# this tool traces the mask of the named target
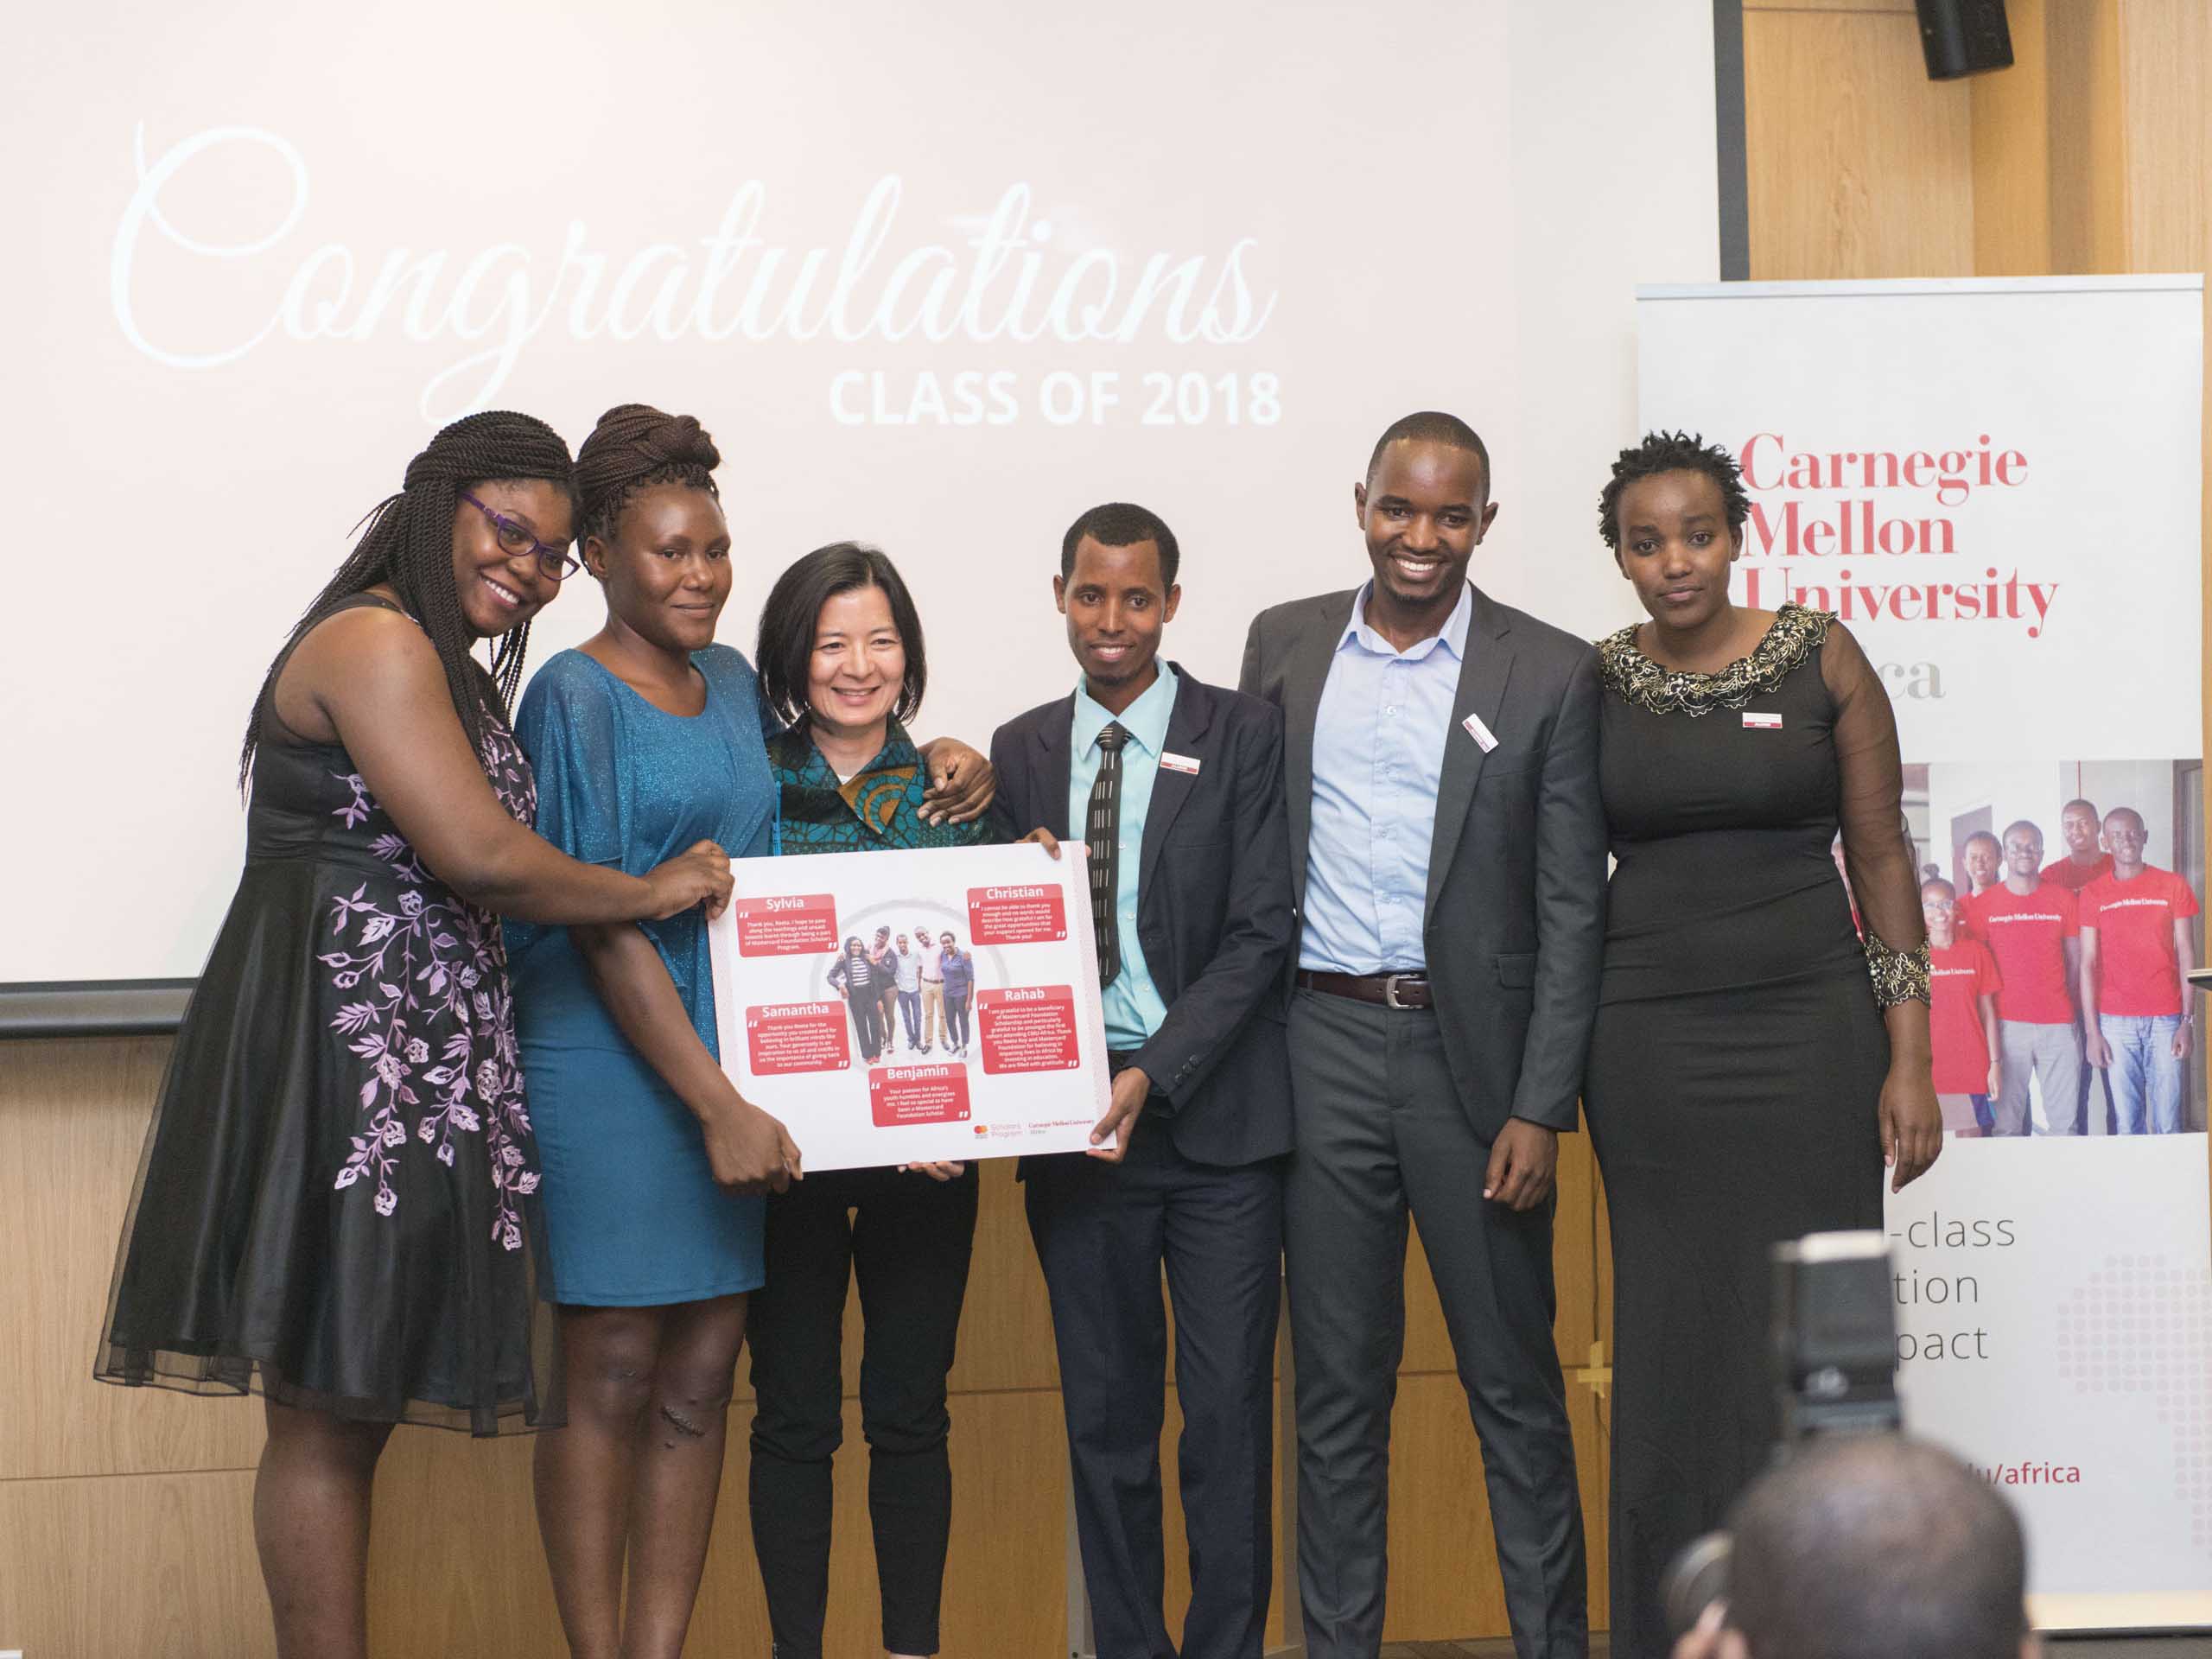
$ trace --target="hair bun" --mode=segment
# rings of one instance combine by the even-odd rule
[[[643,448],[658,455],[666,465],[696,465],[710,470],[718,466],[721,459],[717,448],[694,416],[660,416],[657,423],[645,430],[639,440]]]
[[[586,524],[604,534],[627,493],[648,480],[662,475],[687,474],[711,491],[710,474],[721,460],[718,449],[695,416],[670,414],[644,404],[626,404],[606,410],[577,453],[576,479]]]

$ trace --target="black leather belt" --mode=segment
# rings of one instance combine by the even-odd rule
[[[1434,1006],[1428,979],[1424,973],[1401,973],[1361,976],[1300,969],[1295,982],[1300,988],[1399,1010],[1431,1010]]]

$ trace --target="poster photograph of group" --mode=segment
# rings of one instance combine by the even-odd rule
[[[2080,760],[2050,766],[1995,760],[1907,764],[1905,798],[1931,950],[1935,1073],[1947,1131],[1959,1136],[2171,1134],[2204,1129],[2204,1067],[2186,974],[2203,963],[2202,767],[2201,760]]]
[[[785,1122],[810,1171],[1082,1150],[1107,1106],[1107,1073],[1084,865],[1079,847],[1056,860],[1034,845],[735,859],[731,906],[709,925],[723,1066],[743,1094]]]

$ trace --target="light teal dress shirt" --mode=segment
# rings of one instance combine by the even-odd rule
[[[1146,822],[1178,689],[1177,677],[1170,665],[1161,661],[1157,680],[1118,717],[1090,697],[1086,682],[1079,682],[1073,700],[1069,825],[1079,837],[1084,824],[1099,761],[1098,734],[1116,719],[1128,734],[1122,753],[1116,906],[1120,972],[1102,995],[1108,1048],[1123,1052],[1141,1047],[1157,1030],[1167,1012],[1152,978],[1138,936],[1140,861]]]
[[[1440,632],[1400,652],[1363,620],[1371,581],[1357,594],[1325,683],[1314,726],[1310,830],[1300,965],[1303,969],[1363,975],[1424,970],[1423,924],[1438,792],[1471,616],[1471,588],[1465,587]]]

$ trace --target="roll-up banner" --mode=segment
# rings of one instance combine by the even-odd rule
[[[2212,1242],[2202,1009],[2182,975],[2203,961],[2202,281],[2200,276],[1700,285],[1639,289],[1639,407],[1643,428],[1698,431],[1738,456],[1751,504],[1733,590],[1738,602],[1770,609],[1790,601],[1836,613],[1877,664],[1897,713],[1904,766],[1904,808],[1933,943],[1936,1068],[1948,1140],[1935,1169],[1885,1205],[1907,1425],[1956,1451],[2013,1502],[2029,1529],[2034,1613],[2046,1628],[2212,1625]]]

